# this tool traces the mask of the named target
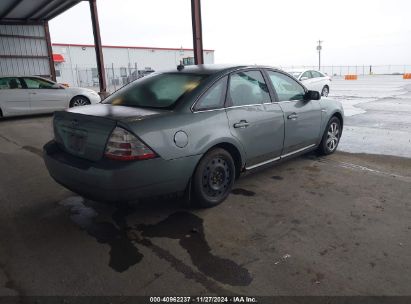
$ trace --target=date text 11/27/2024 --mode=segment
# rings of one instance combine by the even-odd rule
[[[150,297],[150,303],[259,303],[255,297],[243,296],[234,296],[230,297],[220,296],[202,296],[194,297],[184,296],[180,297],[176,296],[170,297]]]

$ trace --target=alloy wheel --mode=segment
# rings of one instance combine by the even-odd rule
[[[334,151],[336,148],[338,144],[340,132],[339,124],[336,122],[332,122],[329,127],[327,134],[327,136],[326,145],[330,152]]]
[[[324,87],[322,91],[322,94],[321,95],[325,97],[327,97],[329,93],[329,89],[326,87]]]
[[[87,105],[89,104],[88,101],[83,98],[76,98],[73,102],[72,104],[73,106],[74,107]]]

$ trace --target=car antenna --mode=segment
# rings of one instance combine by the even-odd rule
[[[184,69],[184,66],[181,60],[180,59],[180,63],[177,67],[177,70],[180,71]]]

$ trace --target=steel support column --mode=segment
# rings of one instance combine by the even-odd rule
[[[50,34],[49,29],[48,21],[45,21],[44,24],[45,36],[47,47],[48,56],[50,69],[50,75],[52,80],[55,81],[56,81],[56,74],[53,57]]]
[[[98,74],[100,89],[100,94],[102,98],[106,97],[107,95],[106,76],[105,78],[104,62],[102,48],[100,32],[96,0],[89,0],[90,6],[91,17],[93,30],[94,41],[96,56]]]
[[[201,9],[201,1],[199,0],[191,0],[192,21],[193,39],[194,56],[195,64],[204,64],[203,49],[202,36],[202,32]]]

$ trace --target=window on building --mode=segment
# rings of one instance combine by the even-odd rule
[[[183,58],[183,65],[187,66],[190,65],[194,65],[194,57],[185,57],[187,58]]]

